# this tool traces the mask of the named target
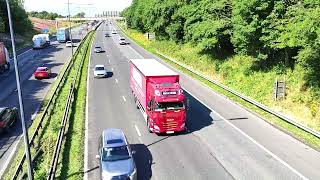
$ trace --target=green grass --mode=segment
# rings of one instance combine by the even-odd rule
[[[71,63],[71,67],[68,71],[64,80],[59,84],[55,83],[46,97],[44,103],[42,104],[42,108],[44,107],[54,91],[54,90],[58,85],[62,86],[51,106],[50,111],[50,115],[43,120],[42,129],[40,130],[40,134],[37,138],[35,143],[35,147],[40,147],[44,152],[36,161],[34,168],[34,175],[35,179],[45,179],[51,163],[52,157],[56,142],[58,133],[61,126],[61,119],[63,115],[65,106],[71,83],[73,82],[73,78],[75,75],[77,67],[80,65],[81,56],[85,55],[86,51],[82,50],[79,54],[75,54],[74,59]],[[23,154],[24,149],[22,143],[20,143],[18,152],[4,176],[3,179],[10,179],[12,176],[17,165]],[[28,130],[30,137],[35,130],[36,125],[40,122],[39,113],[36,119]],[[31,154],[33,158],[35,153],[35,148],[31,148]],[[90,44],[88,38],[86,44]],[[66,70],[66,64],[62,71]],[[84,45],[77,50],[81,50],[85,44]],[[60,73],[59,78],[63,78]],[[93,33],[89,34],[92,38]],[[24,171],[26,170],[26,166],[24,166]]]
[[[82,179],[83,175],[84,157],[84,153],[85,119],[86,98],[87,78],[87,71],[91,48],[87,52],[82,70],[80,79],[78,87],[75,93],[75,97],[74,104],[72,108],[71,116],[69,121],[69,125],[68,132],[66,136],[64,148],[62,152],[62,162],[60,170],[61,172],[59,179]],[[92,37],[89,47],[93,46],[92,45],[93,39]]]
[[[288,95],[284,101],[273,101],[273,84],[276,78],[281,78],[279,71],[279,67],[274,67],[268,71],[257,71],[251,70],[255,62],[253,58],[246,56],[235,55],[222,60],[218,60],[206,55],[200,54],[198,48],[190,44],[178,45],[171,41],[148,41],[145,36],[136,30],[126,29],[125,33],[138,44],[154,54],[157,54],[157,51],[170,56],[179,62],[191,67],[196,70],[213,79],[217,80],[222,83],[241,93],[266,105],[277,111],[287,114],[314,129],[320,130],[319,112],[314,113],[309,104],[318,107],[318,100],[312,98],[310,91],[307,90],[303,91],[299,87],[303,86],[303,69],[296,67],[294,71],[287,70],[286,80],[287,82],[287,91]],[[162,59],[179,70],[200,81],[207,86],[231,99],[246,108],[255,113],[271,124],[315,148],[320,150],[320,139],[278,118],[243,100],[217,86],[184,68],[163,57]],[[117,24],[122,28],[124,24]]]

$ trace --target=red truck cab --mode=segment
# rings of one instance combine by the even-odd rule
[[[130,65],[130,86],[132,90],[137,107],[139,107],[147,122],[147,126],[150,132],[161,133],[172,133],[186,130],[185,129],[186,115],[185,96],[182,88],[179,82],[179,75],[164,65],[153,59],[132,59]]]

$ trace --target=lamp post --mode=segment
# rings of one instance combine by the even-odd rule
[[[68,1],[68,14],[69,28],[70,33],[71,47],[71,51],[73,57],[73,46],[72,31],[71,27],[70,14],[70,5],[69,0]]]
[[[23,102],[21,88],[20,83],[20,79],[18,65],[17,61],[16,52],[15,46],[13,29],[11,17],[10,6],[8,0],[6,0],[7,9],[9,24],[13,53],[14,65],[15,69],[16,81],[18,93],[19,105],[21,122],[23,133],[25,145],[25,153],[28,165],[28,178],[29,180],[33,180],[34,179],[33,175],[31,157],[29,143],[29,139],[25,121],[24,112]]]

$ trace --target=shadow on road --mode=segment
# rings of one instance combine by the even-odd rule
[[[151,179],[152,175],[152,171],[151,166],[153,164],[153,160],[152,155],[147,146],[143,144],[132,144],[131,147],[132,150],[136,152],[135,153],[133,156],[134,157],[137,168],[138,179],[141,180],[147,180]]]

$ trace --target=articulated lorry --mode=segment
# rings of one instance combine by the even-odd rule
[[[179,82],[179,75],[164,65],[153,59],[130,59],[130,86],[138,109],[139,107],[146,121],[149,132],[162,133],[173,133],[185,130],[186,116],[187,109],[185,96],[182,88]]]
[[[10,60],[8,52],[3,42],[0,42],[0,74],[5,72],[6,71],[10,69]]]
[[[61,43],[63,43],[67,41],[70,41],[70,33],[69,28],[59,28],[57,31],[56,37],[57,35],[57,41]]]
[[[45,36],[42,34],[36,34],[38,35],[34,35],[32,39],[33,43],[33,49],[39,49],[43,48],[47,46],[47,41],[46,36]]]

